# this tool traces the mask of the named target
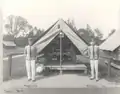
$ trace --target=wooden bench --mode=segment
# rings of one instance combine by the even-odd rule
[[[62,71],[67,70],[83,70],[86,75],[87,73],[87,68],[85,64],[72,64],[68,65],[62,65],[62,67],[59,65],[46,65],[45,67],[50,69],[51,70],[64,70]]]

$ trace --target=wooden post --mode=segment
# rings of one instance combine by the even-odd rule
[[[11,73],[12,61],[12,54],[7,55],[8,58],[7,61],[6,60],[3,64],[3,81],[10,80],[11,78]]]
[[[62,74],[62,42],[61,31],[60,34],[60,74]]]
[[[9,75],[11,79],[12,66],[12,57],[11,53],[8,57],[8,63],[9,67],[8,65],[9,69]]]
[[[110,61],[108,63],[108,77],[112,76],[111,75],[111,65],[112,59],[110,59]]]

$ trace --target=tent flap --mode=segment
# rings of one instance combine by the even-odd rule
[[[72,42],[78,49],[82,54],[86,48],[87,50],[88,46],[77,34],[73,31],[72,31],[71,27],[70,29],[67,24],[62,24],[62,29],[65,34]]]
[[[37,43],[34,44],[34,45],[37,49],[37,53],[41,52],[54,38],[59,34],[59,31],[55,32],[53,32],[44,36],[44,37],[41,38],[43,39],[38,40]]]

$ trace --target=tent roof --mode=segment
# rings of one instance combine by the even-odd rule
[[[33,43],[33,46],[36,46],[39,53],[45,46],[47,46],[59,33],[61,29],[62,31],[72,42],[78,49],[78,50],[82,51],[86,49],[88,45],[74,30],[70,28],[66,22],[61,19],[60,19],[54,24],[46,31]],[[58,29],[58,27],[56,26],[60,25],[60,29]]]
[[[70,29],[72,29],[72,31],[76,33],[78,37],[79,36],[87,45],[89,45],[80,35],[67,24],[63,19],[61,19],[59,20],[58,20],[50,27],[43,33],[39,36],[41,37],[39,37],[35,40],[33,44],[36,42],[48,32],[49,32],[50,29],[54,27],[57,22],[61,20],[63,21],[64,21],[65,25],[66,23]]]
[[[112,35],[100,45],[100,49],[104,50],[113,51],[119,46],[120,46],[120,31],[117,31]]]
[[[34,41],[33,46],[34,44],[35,43],[48,32],[49,32],[49,30],[59,21],[56,21],[56,22],[43,33]]]
[[[63,20],[68,26],[71,30],[72,29],[73,33],[74,31],[79,38],[80,36],[80,40],[81,38],[88,46],[89,44],[85,41],[86,40],[82,38],[78,33],[79,32],[77,32],[68,25],[68,24]]]

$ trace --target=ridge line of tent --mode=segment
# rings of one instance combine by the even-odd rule
[[[40,35],[40,37],[39,37],[34,41],[33,45],[41,38],[43,37],[41,36],[43,36],[48,32],[49,32],[50,29],[54,26],[55,26],[55,24],[60,20],[57,20],[52,26],[47,29],[44,33]],[[62,19],[65,24],[78,36],[86,45],[89,45],[77,32],[73,29]]]

